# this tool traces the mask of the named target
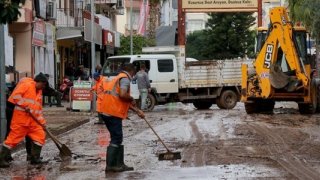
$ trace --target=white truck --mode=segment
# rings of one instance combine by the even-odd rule
[[[232,109],[240,99],[241,68],[241,64],[246,62],[242,59],[230,60],[190,61],[186,61],[184,47],[175,46],[173,47],[150,47],[142,49],[145,54],[137,55],[113,56],[108,58],[105,63],[102,70],[104,76],[113,77],[119,72],[121,66],[125,63],[133,63],[138,71],[142,63],[146,65],[152,89],[148,96],[147,101],[148,110],[152,110],[155,105],[164,104],[170,102],[175,102],[192,103],[198,109],[209,109],[213,104],[217,104],[218,107],[222,109]],[[135,99],[139,100],[139,93],[136,82],[132,82],[131,87],[131,94]]]

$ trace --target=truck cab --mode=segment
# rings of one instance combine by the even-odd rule
[[[174,55],[166,54],[154,54],[150,55],[133,55],[117,56],[113,56],[108,58],[103,66],[102,73],[105,76],[111,78],[117,75],[121,71],[122,67],[125,63],[132,63],[135,67],[137,73],[140,69],[140,65],[145,64],[149,78],[152,90],[153,93],[149,93],[147,100],[147,105],[149,110],[152,110],[157,100],[154,94],[171,93],[178,93],[178,78],[177,63],[176,59]],[[136,81],[132,81],[130,91],[131,89],[131,95],[135,100],[139,99],[139,92]]]

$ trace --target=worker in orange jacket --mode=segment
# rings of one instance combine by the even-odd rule
[[[96,105],[96,110],[98,114],[98,122],[94,124],[104,124],[104,123],[101,116],[101,106],[102,96],[103,90],[101,86],[102,84],[103,79],[104,81],[104,77],[99,74],[101,73],[95,72],[93,75],[94,81],[95,79],[95,85],[91,88],[92,89],[90,90],[95,92],[97,96]]]
[[[106,166],[106,172],[117,172],[128,171],[133,170],[133,167],[129,167],[124,164],[124,146],[122,145],[123,137],[122,124],[122,120],[127,118],[129,110],[131,106],[135,106],[134,98],[130,94],[130,82],[135,72],[134,64],[125,64],[121,72],[115,77],[110,81],[102,84],[103,90],[104,91],[102,99],[101,109],[102,117],[106,125],[111,137],[111,141],[107,149]],[[137,113],[140,117],[144,118],[143,112],[139,110]]]
[[[31,164],[39,164],[43,163],[40,157],[42,147],[45,142],[45,132],[43,128],[33,119],[30,113],[44,126],[46,122],[43,117],[42,108],[42,90],[48,82],[47,77],[43,73],[39,73],[34,79],[30,78],[24,78],[19,82],[17,86],[9,97],[8,101],[15,105],[9,134],[3,144],[2,148],[0,152],[0,167],[2,168],[9,167],[9,164],[6,158],[10,153],[12,148],[13,148],[25,138],[25,136],[30,137],[33,142],[31,152]]]

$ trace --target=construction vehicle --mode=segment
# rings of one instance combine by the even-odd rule
[[[313,75],[313,71],[310,65],[310,61],[307,57],[307,33],[305,28],[301,27],[295,28],[292,24],[284,7],[277,7],[271,9],[269,14],[270,18],[270,24],[267,31],[259,31],[257,41],[258,42],[257,49],[258,53],[256,59],[253,63],[253,68],[243,63],[242,68],[241,99],[245,106],[245,109],[248,114],[272,111],[276,101],[294,101],[298,103],[299,111],[302,114],[310,114],[315,113],[317,106],[317,82]]]

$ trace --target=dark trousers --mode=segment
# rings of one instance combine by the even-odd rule
[[[122,119],[117,117],[111,116],[109,116],[101,115],[103,120],[104,121],[109,132],[111,137],[111,144],[120,145],[122,144],[123,138],[122,123]]]

